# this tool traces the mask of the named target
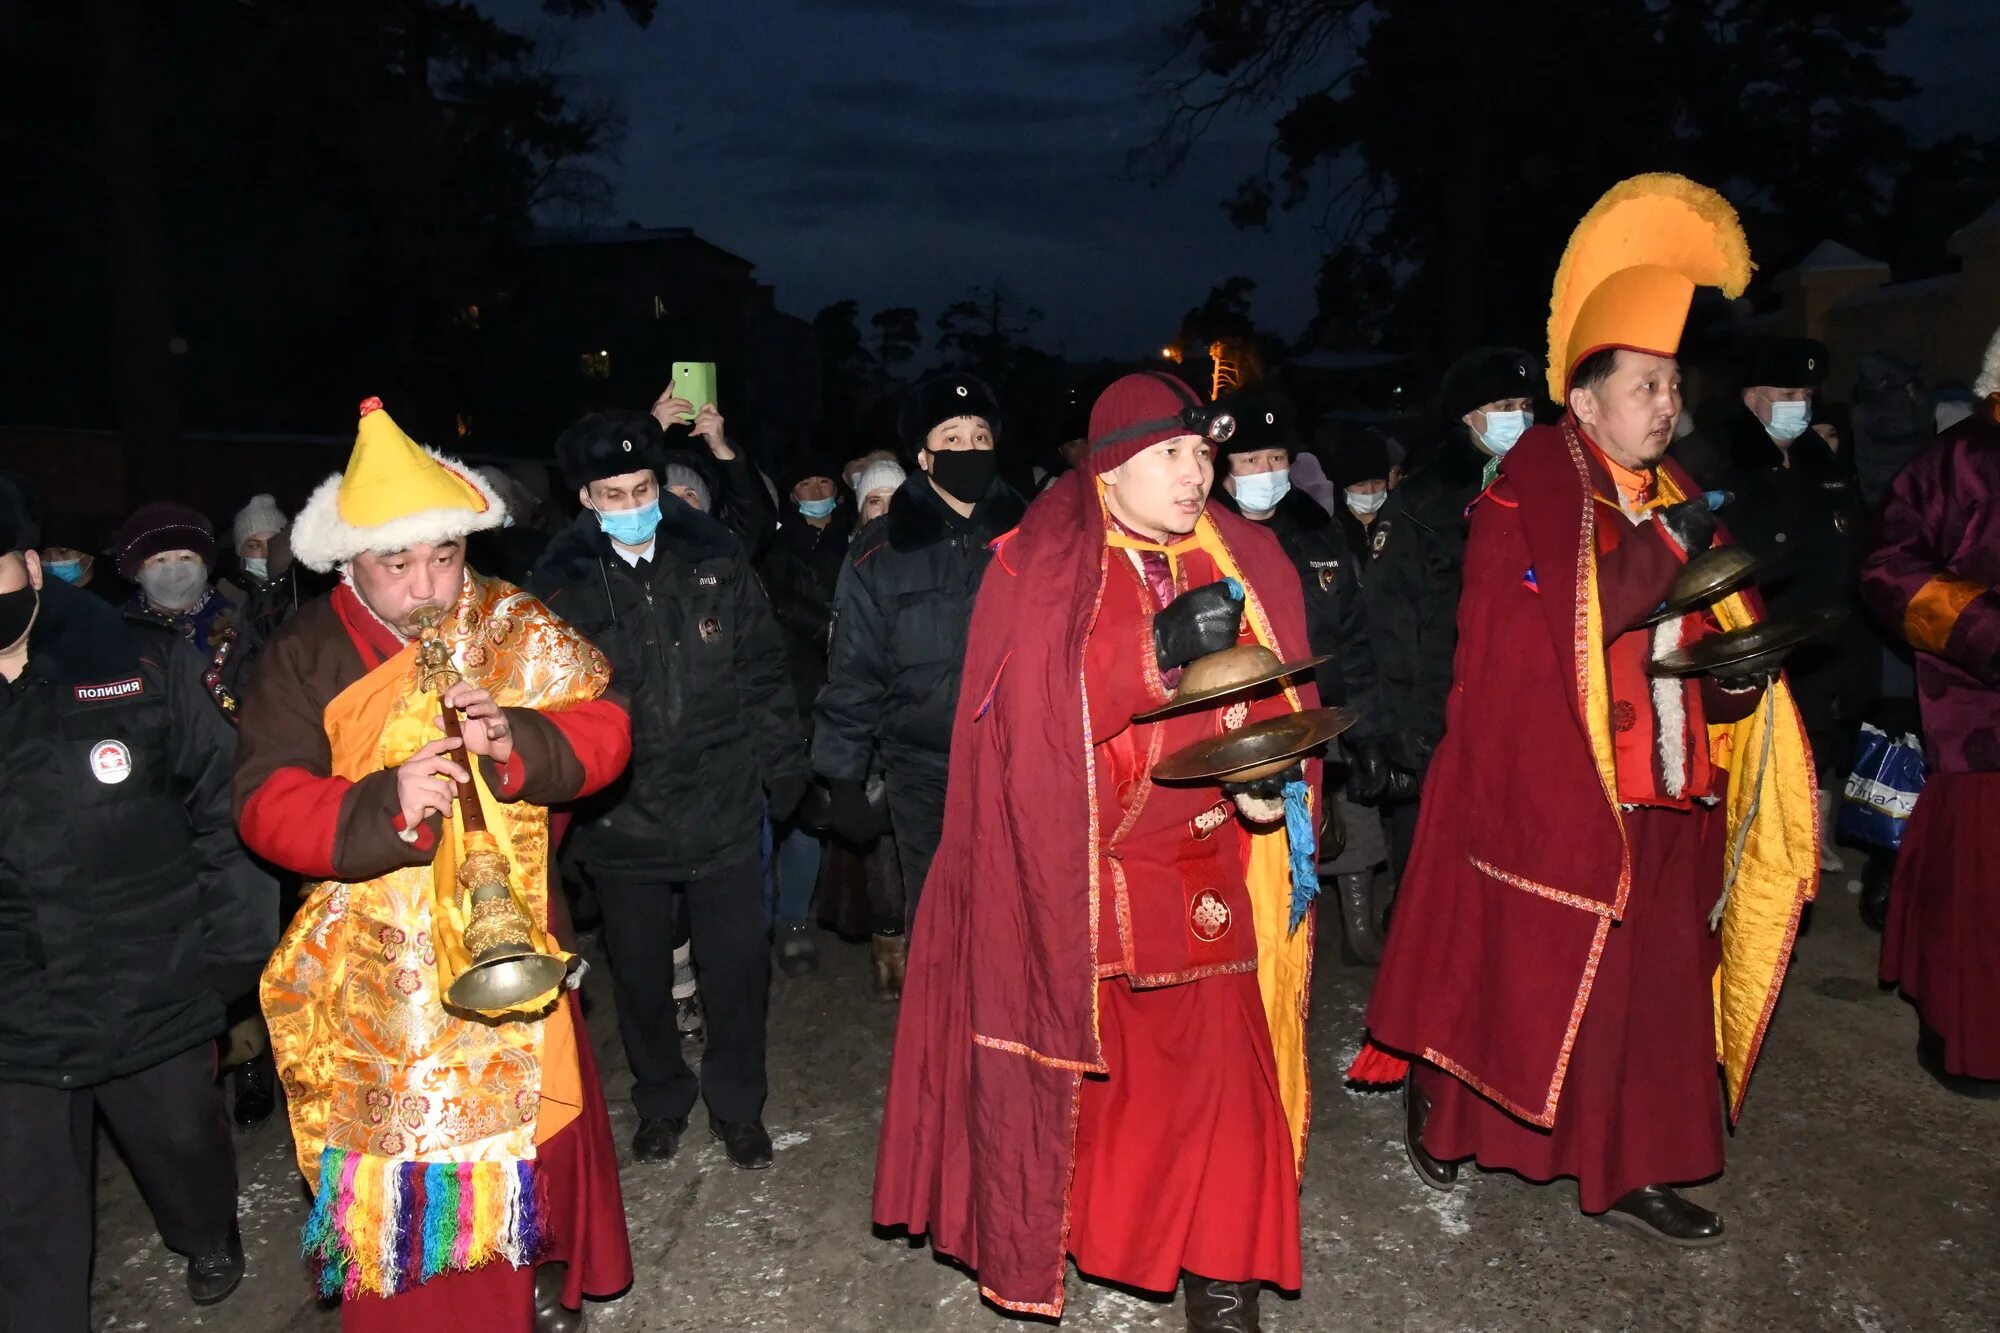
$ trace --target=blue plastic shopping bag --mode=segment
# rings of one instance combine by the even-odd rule
[[[1920,743],[1912,733],[1893,738],[1875,726],[1864,724],[1857,742],[1855,763],[1847,780],[1836,826],[1841,839],[1890,850],[1898,850],[1906,825],[1925,780],[1926,770]]]

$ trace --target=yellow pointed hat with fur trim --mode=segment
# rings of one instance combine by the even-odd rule
[[[1696,286],[1715,286],[1732,299],[1742,294],[1753,270],[1746,238],[1734,208],[1714,190],[1673,173],[1648,173],[1619,182],[1596,203],[1572,233],[1554,281],[1549,322],[1548,388],[1554,401],[1564,402],[1574,368],[1594,351],[1626,347],[1668,356],[1676,355]]]
[[[462,464],[419,445],[402,431],[376,397],[362,401],[356,439],[345,473],[330,476],[315,490],[293,526],[292,545],[295,556],[309,567],[324,573],[366,551],[393,551],[420,543],[436,544],[502,525],[506,516],[504,504],[483,478]]]

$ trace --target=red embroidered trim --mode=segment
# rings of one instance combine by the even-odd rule
[[[1063,1301],[1059,1299],[1053,1303],[1010,1302],[1002,1298],[990,1288],[982,1284],[979,1289],[984,1298],[1005,1309],[1013,1312],[1034,1314],[1054,1318],[1059,1317],[1063,1310]],[[1068,1232],[1065,1226],[1065,1239]]]
[[[1471,1074],[1465,1067],[1445,1056],[1434,1048],[1426,1048],[1421,1058],[1461,1081],[1485,1098],[1521,1120],[1547,1128],[1551,1126],[1553,1117],[1546,1119],[1506,1097]]]
[[[1616,916],[1613,908],[1607,903],[1566,892],[1502,870],[1491,864],[1468,854],[1467,860],[1474,868],[1499,881],[1560,903],[1601,916]]]
[[[1102,1063],[1096,974],[1097,968],[1097,929],[1101,904],[1100,865],[1100,833],[1097,814],[1095,761],[1086,668],[1089,635],[1096,625],[1101,611],[1110,547],[1104,543],[1100,548],[1099,578],[1079,648],[1076,668],[1081,710],[1081,736],[1085,776],[1087,843],[1088,911],[1086,926],[1090,947],[1089,974],[1092,1042],[1097,1048],[1098,1064]],[[1103,512],[1100,492],[1098,509]]]
[[[1044,1054],[1022,1043],[993,1037],[975,1032],[971,1036],[975,1044],[991,1049],[1025,1057],[1042,1066],[1078,1073],[1108,1074],[1108,1068],[1102,1064],[1068,1060]]]
[[[1445,1056],[1434,1047],[1426,1048],[1421,1057],[1462,1081],[1493,1103],[1521,1119],[1544,1128],[1552,1128],[1575,1039],[1593,984],[1605,940],[1613,922],[1607,917],[1600,917],[1549,1087],[1545,1106],[1538,1114],[1502,1094],[1470,1073],[1465,1066]]]
[[[1762,1045],[1789,969],[1802,909],[1811,896],[1810,880],[1801,880],[1782,947],[1779,953],[1777,968],[1760,1014],[1746,1059],[1743,1077],[1729,1108],[1731,1124],[1739,1119],[1751,1076],[1760,1054]]]
[[[1129,909],[1129,890],[1124,876],[1121,862],[1107,857],[1110,861],[1112,875],[1114,900],[1114,915],[1119,938],[1120,956],[1115,975],[1129,973],[1135,964],[1134,946],[1131,933]],[[1105,976],[1103,964],[1097,970],[1100,977]],[[1093,919],[1092,928],[1094,934],[1098,923]]]
[[[1253,959],[1235,962],[1205,965],[1176,973],[1143,975],[1128,974],[1129,984],[1135,989],[1155,989],[1190,982],[1214,976],[1257,971],[1257,961]]]
[[[1619,805],[1614,774],[1606,775],[1598,766],[1594,740],[1589,728],[1588,654],[1600,651],[1588,632],[1587,604],[1595,588],[1596,525],[1589,471],[1580,435],[1572,418],[1566,415],[1563,420],[1563,436],[1583,489],[1575,611],[1576,687],[1593,769],[1596,770],[1620,840],[1620,872],[1613,904],[1614,916],[1622,918],[1630,890],[1630,857],[1629,842]]]

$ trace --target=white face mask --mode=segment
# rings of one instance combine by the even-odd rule
[[[1811,405],[1810,401],[1777,401],[1770,404],[1770,418],[1766,425],[1767,432],[1777,441],[1790,442],[1803,433],[1810,425]]]
[[[245,557],[242,562],[246,572],[255,577],[261,579],[268,578],[268,559],[264,557]]]
[[[136,578],[149,601],[161,609],[177,611],[192,607],[200,598],[207,585],[207,572],[204,563],[184,561],[141,568]]]
[[[1502,457],[1519,441],[1530,423],[1529,413],[1521,410],[1485,412],[1486,430],[1476,434],[1480,443],[1487,452],[1495,457]]]
[[[1290,489],[1289,468],[1283,468],[1272,471],[1232,477],[1236,499],[1243,510],[1250,513],[1270,512]]]
[[[1387,490],[1369,493],[1348,489],[1344,491],[1345,501],[1350,510],[1358,516],[1370,515],[1380,510],[1386,502],[1388,495]]]

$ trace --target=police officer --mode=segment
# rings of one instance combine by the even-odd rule
[[[940,834],[952,728],[970,614],[993,540],[1018,524],[1026,508],[1020,497],[998,474],[995,453],[1001,429],[999,406],[990,388],[972,375],[948,371],[913,386],[900,411],[899,430],[910,471],[884,516],[857,532],[836,589],[836,615],[826,680],[815,709],[814,768],[827,779],[832,798],[829,823],[841,837],[865,846],[883,831],[866,794],[872,764],[878,755],[885,771],[888,811],[903,876],[905,925],[912,921]],[[905,937],[877,935],[877,959],[899,991]]]
[[[1445,704],[1451,687],[1469,504],[1493,478],[1503,457],[1534,422],[1541,360],[1524,349],[1483,346],[1465,354],[1446,371],[1438,397],[1442,429],[1436,446],[1391,496],[1373,526],[1364,598],[1376,649],[1389,742],[1385,752],[1407,788],[1420,777],[1444,730]],[[1390,800],[1385,809],[1398,867],[1407,855],[1416,824],[1416,799]]]
[[[1364,616],[1357,567],[1360,562],[1331,515],[1290,482],[1290,469],[1297,442],[1292,404],[1280,394],[1241,394],[1220,404],[1236,418],[1236,431],[1221,445],[1216,470],[1216,499],[1269,529],[1297,570],[1304,594],[1309,642],[1313,653],[1334,658],[1315,671],[1323,705],[1356,708],[1360,719],[1344,740],[1351,767],[1379,770],[1383,715],[1378,701],[1375,663]],[[1328,850],[1338,852],[1321,863],[1320,873],[1333,879],[1341,911],[1343,952],[1352,961],[1376,963],[1381,949],[1372,884],[1374,868],[1388,858],[1380,814],[1337,788],[1332,794],[1340,835],[1324,839]]]
[[[187,1256],[187,1291],[198,1305],[225,1299],[243,1277],[233,1142],[214,1072],[226,1002],[251,992],[277,937],[277,890],[237,841],[229,804],[235,733],[202,684],[204,662],[174,630],[120,611],[45,572],[35,551],[33,514],[20,488],[0,477],[0,1328],[68,1333],[86,1330],[93,1229],[95,1113],[104,1114],[169,1249]]]
[[[1822,342],[1800,337],[1762,336],[1744,338],[1735,346],[1728,393],[1698,416],[1702,428],[1675,449],[1697,481],[1711,489],[1734,493],[1721,514],[1736,542],[1758,559],[1758,585],[1773,617],[1828,608],[1856,611],[1863,503],[1851,463],[1814,430],[1815,396],[1826,375],[1829,354]],[[1873,704],[1877,655],[1865,617],[1854,613],[1832,634],[1798,651],[1786,664],[1787,677],[1808,731],[1819,779],[1823,870],[1839,871],[1842,863],[1831,841],[1838,792],[1861,715]]]
[[[612,663],[614,687],[631,701],[632,757],[627,774],[579,810],[573,834],[577,858],[598,892],[623,1044],[635,1075],[635,1159],[664,1162],[675,1154],[698,1094],[708,1107],[710,1129],[739,1168],[762,1169],[772,1165],[772,1145],[761,1119],[767,1091],[765,1026],[770,965],[763,908],[761,836],[767,801],[773,823],[789,820],[806,789],[809,770],[781,632],[740,541],[723,525],[663,488],[669,459],[659,425],[645,413],[607,412],[582,418],[557,440],[557,459],[585,509],[543,552],[529,586],[552,610],[590,638]],[[707,1033],[699,1078],[681,1056],[671,967],[676,894],[685,900]]]

